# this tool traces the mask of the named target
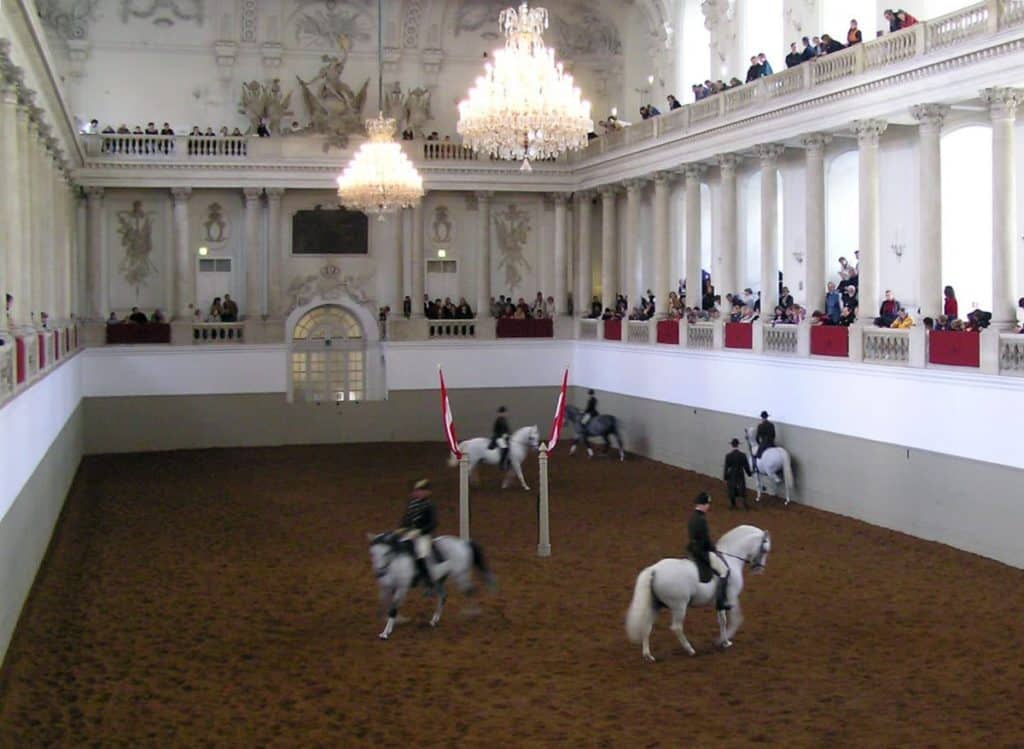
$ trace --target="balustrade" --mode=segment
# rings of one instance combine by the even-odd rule
[[[232,323],[212,322],[210,323],[193,323],[192,328],[192,339],[194,344],[213,343],[244,343],[244,323]]]
[[[910,335],[909,330],[881,328],[866,328],[863,333],[863,360],[874,363],[895,364],[909,364],[910,358]]]
[[[767,353],[789,355],[796,355],[798,351],[798,329],[796,325],[779,325],[775,326],[765,325],[763,329],[763,351]]]
[[[999,361],[999,372],[1006,374],[1024,376],[1024,335],[1018,334],[1000,334]]]

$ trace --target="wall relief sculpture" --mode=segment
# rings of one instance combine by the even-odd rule
[[[44,25],[54,31],[63,38],[79,40],[87,38],[88,33],[88,24],[96,18],[95,12],[100,0],[37,0],[36,5],[37,14]]]
[[[121,247],[124,253],[118,269],[128,286],[134,286],[137,297],[141,287],[146,286],[149,278],[158,272],[150,257],[153,251],[152,236],[152,213],[145,212],[141,201],[134,201],[130,211],[117,211],[117,230],[121,237]]]
[[[227,241],[230,235],[230,226],[228,221],[224,214],[222,206],[218,202],[214,202],[209,205],[207,212],[207,219],[203,222],[204,232],[203,240],[212,244],[219,244]]]
[[[321,60],[324,64],[315,77],[308,81],[298,78],[303,98],[310,115],[312,132],[326,136],[324,151],[332,147],[345,148],[351,135],[364,132],[363,111],[367,95],[369,80],[364,81],[358,93],[341,80],[347,56],[347,40],[342,57],[323,55]]]
[[[254,81],[242,84],[242,93],[239,105],[239,113],[244,114],[250,121],[249,134],[255,133],[261,121],[265,122],[272,135],[280,135],[282,131],[282,124],[283,118],[294,114],[290,108],[291,92],[286,95],[282,91],[279,79],[275,78],[269,85]]]
[[[173,26],[176,21],[195,21],[198,26],[202,26],[204,21],[205,0],[121,0],[120,16],[123,23],[127,23],[134,19],[151,19],[153,24],[157,26]]]
[[[501,255],[498,267],[505,269],[505,282],[508,289],[514,293],[523,283],[522,269],[530,272],[531,268],[525,256],[525,248],[530,230],[530,214],[511,204],[505,211],[494,213],[493,220],[497,235],[497,245]]]
[[[370,13],[370,6],[376,4],[361,0],[307,0],[293,17],[296,44],[302,48],[331,50],[340,49],[340,39],[364,42],[373,40],[376,26],[376,17]]]
[[[368,274],[359,276],[353,275],[343,275],[338,267],[330,263],[322,267],[318,273],[294,277],[285,294],[289,300],[288,315],[297,308],[306,306],[318,297],[327,300],[335,300],[346,294],[376,315],[375,301],[367,292],[375,273],[372,269]]]

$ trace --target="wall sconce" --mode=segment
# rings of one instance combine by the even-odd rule
[[[804,252],[795,251],[791,254],[798,264],[802,264],[804,259]]]
[[[891,249],[896,256],[898,260],[902,258],[905,250],[905,244],[901,243],[894,243],[890,245]]]

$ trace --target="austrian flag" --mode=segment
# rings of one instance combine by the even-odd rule
[[[557,404],[547,448],[549,453],[553,451],[559,439],[563,421],[566,402],[566,397],[568,373],[567,367],[563,376],[563,380]]]
[[[443,427],[450,451],[454,455],[456,459],[461,459],[462,455],[455,435],[454,422],[443,375],[443,371],[439,367],[441,403]]]

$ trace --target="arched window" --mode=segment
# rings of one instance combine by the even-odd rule
[[[313,308],[300,318],[293,329],[290,354],[292,395],[300,399],[311,403],[354,401],[363,400],[365,392],[366,344],[362,327],[354,315],[339,305],[324,305]]]
[[[859,193],[858,154],[855,149],[843,153],[832,160],[828,167],[826,179],[826,279],[839,283],[839,257],[846,257],[852,266],[856,264],[854,252],[858,249],[859,237]],[[808,252],[814,250],[808,247]]]
[[[975,307],[985,310],[992,310],[992,131],[986,126],[970,126],[955,130],[943,136],[941,142],[942,188],[942,268],[943,284],[954,286],[959,304],[959,313],[962,318]]]

